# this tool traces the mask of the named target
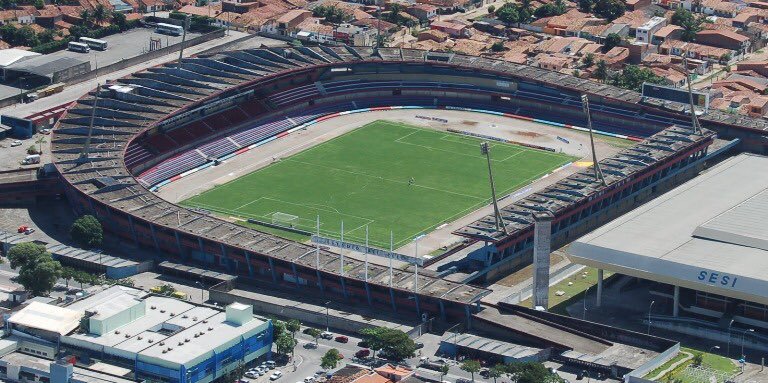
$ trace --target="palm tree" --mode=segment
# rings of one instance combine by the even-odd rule
[[[89,10],[85,9],[80,13],[80,17],[84,26],[89,26],[92,22],[93,16]]]
[[[93,18],[96,23],[99,24],[109,19],[110,15],[110,11],[106,9],[103,4],[97,4],[93,12]]]

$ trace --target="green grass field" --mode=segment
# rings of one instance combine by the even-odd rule
[[[385,121],[375,121],[362,127],[184,201],[182,205],[203,208],[225,215],[271,222],[275,212],[298,216],[293,222],[294,226],[314,233],[316,217],[320,216],[322,235],[338,237],[343,220],[345,239],[362,242],[365,237],[365,227],[369,226],[371,245],[388,248],[390,229],[394,234],[395,246],[402,245],[416,236],[465,215],[490,202],[486,160],[479,149],[480,139]],[[571,156],[500,143],[491,143],[491,155],[497,192],[500,197],[520,188],[558,167],[573,160]]]

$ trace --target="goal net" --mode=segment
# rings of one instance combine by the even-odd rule
[[[299,217],[298,216],[280,212],[274,212],[271,217],[271,223],[275,225],[293,228],[298,224]]]

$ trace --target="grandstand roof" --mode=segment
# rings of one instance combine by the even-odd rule
[[[189,210],[160,199],[136,181],[125,165],[125,150],[133,138],[150,130],[158,130],[186,117],[197,115],[217,102],[224,102],[239,92],[253,92],[262,82],[321,66],[347,69],[357,63],[384,61],[393,62],[428,63],[442,67],[449,66],[542,83],[559,89],[589,93],[607,99],[636,104],[642,101],[638,93],[545,70],[482,57],[473,57],[456,54],[392,48],[383,48],[376,51],[368,47],[317,47],[247,49],[185,59],[180,63],[172,63],[146,69],[102,86],[81,98],[59,122],[51,140],[54,162],[66,182],[94,200],[130,214],[136,219],[153,222],[160,229],[166,227],[255,253],[314,268],[314,257],[303,257],[314,251],[312,247],[223,221],[201,212]],[[479,300],[488,290],[425,275],[419,277],[419,294],[460,303],[470,303]],[[767,129],[763,123],[755,119],[712,111],[702,121],[720,121],[756,129]],[[320,268],[326,273],[337,273],[339,260],[336,254],[322,250]],[[414,275],[409,272],[396,270],[394,288],[407,290],[414,285]],[[346,276],[362,279],[363,262],[345,261]],[[97,99],[89,157],[81,158],[97,94]],[[666,131],[669,142],[683,140],[684,132]],[[371,282],[388,285],[388,274],[382,270]],[[683,106],[667,103],[665,107],[674,111],[683,111]],[[632,159],[615,163],[617,167],[627,166]]]
[[[671,127],[656,134],[636,145],[626,149],[611,157],[600,161],[600,167],[606,182],[605,186],[595,179],[593,167],[586,168],[544,189],[501,209],[501,213],[506,229],[506,234],[496,228],[494,215],[490,214],[456,231],[457,234],[472,238],[491,241],[498,241],[531,230],[534,224],[534,213],[545,211],[556,214],[588,201],[615,186],[625,182],[630,177],[667,158],[696,145],[703,140],[708,140],[712,133],[694,134],[690,128]]]
[[[768,305],[768,229],[764,224],[768,211],[768,157],[749,154],[741,154],[726,161],[667,193],[619,218],[576,241],[568,248],[568,255],[576,262],[643,278]]]

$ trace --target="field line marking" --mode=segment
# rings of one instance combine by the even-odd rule
[[[288,161],[300,163],[307,165],[327,168],[333,170],[344,172],[361,176],[377,179],[384,181],[401,184],[407,184],[407,181],[400,181],[389,179],[383,177],[342,169],[335,168],[331,166],[316,164],[308,162],[291,159],[287,159],[283,161]],[[411,186],[415,187],[452,194],[475,199],[482,199],[482,197],[475,196],[471,195],[432,187],[424,185],[414,184]]]
[[[251,201],[236,208],[232,211],[236,211],[242,208],[258,201],[264,198],[263,196],[260,197]]]

